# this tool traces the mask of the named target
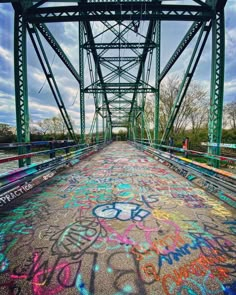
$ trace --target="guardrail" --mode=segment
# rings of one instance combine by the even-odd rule
[[[70,149],[80,149],[82,148],[91,146],[92,145],[84,144],[76,144],[68,145],[68,142],[62,141],[46,141],[44,142],[33,142],[29,144],[19,144],[15,143],[11,144],[0,144],[0,149],[3,148],[7,148],[8,150],[11,148],[16,148],[20,146],[26,146],[35,147],[49,145],[51,149],[47,150],[39,151],[35,152],[31,152],[24,154],[3,158],[0,159],[0,164],[4,163],[18,160],[22,159],[31,158],[42,155],[49,155],[50,158],[55,158],[57,153],[63,151],[67,154],[68,152],[69,154]],[[58,148],[54,148],[56,144],[62,144],[63,146]],[[97,144],[99,145],[104,143],[104,141],[99,141]]]
[[[172,153],[150,147],[149,145],[142,144],[136,141],[134,142],[131,141],[131,143],[141,150],[147,153],[155,158],[163,164],[167,166],[186,178],[199,186],[200,186],[231,206],[236,208],[236,174],[226,171],[208,166],[207,164],[200,163],[180,156],[174,155]],[[157,145],[162,147],[171,148],[169,146]],[[180,150],[177,148],[172,148],[173,150]]]
[[[236,158],[233,157],[212,155],[212,154],[201,152],[189,149],[185,149],[177,147],[170,146],[166,145],[158,144],[153,143],[152,145],[154,148],[158,147],[169,151],[169,152],[173,151],[180,152],[184,154],[187,156],[191,155],[198,156],[211,160],[222,161],[232,164],[236,164]],[[135,142],[149,146],[151,146],[149,141],[147,140],[139,140],[139,139],[135,141]]]
[[[45,154],[55,153],[53,158],[43,161],[39,163],[34,163],[29,165],[25,167],[15,169],[5,173],[0,174],[0,209],[6,206],[12,201],[41,183],[52,178],[55,175],[68,166],[72,166],[78,163],[81,159],[86,157],[96,152],[101,149],[106,145],[110,143],[110,141],[104,142],[102,142],[72,151],[70,152],[67,147],[60,148],[56,149],[43,151],[27,154],[21,155],[14,157],[10,157],[2,159],[1,163],[17,160],[21,157],[33,157],[37,155],[47,153]],[[62,150],[66,153],[56,156],[56,153]],[[74,145],[69,148],[77,148],[82,145]]]

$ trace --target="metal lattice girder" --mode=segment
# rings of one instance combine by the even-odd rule
[[[84,90],[84,51],[83,47],[84,39],[84,26],[82,22],[80,22],[79,25],[79,73],[81,78],[80,87],[80,131],[81,135],[80,142],[83,144],[85,141],[85,109]]]
[[[58,107],[71,139],[77,141],[77,139],[69,116],[66,109],[62,98],[55,79],[50,65],[45,51],[44,49],[38,33],[37,29],[35,25],[28,25],[28,31],[33,45],[41,65],[49,85]]]
[[[15,8],[14,38],[14,55],[15,89],[15,95],[16,113],[17,135],[17,141],[20,143],[25,143],[30,142],[29,115],[28,104],[27,71],[26,48],[26,24],[23,19],[22,13],[21,13],[19,8]],[[30,164],[30,158],[19,160],[19,167]],[[27,152],[25,147],[18,147],[18,153],[23,154]]]
[[[95,48],[98,49],[108,49],[106,48],[113,49],[142,49],[146,47],[146,43],[141,43],[143,42],[137,43],[139,42],[135,43],[134,42],[132,43],[99,43],[95,43]],[[155,42],[151,42],[149,46],[149,50],[156,47],[156,46]],[[89,49],[90,48],[89,44],[85,44],[84,47],[85,49]]]
[[[210,102],[210,107],[209,124],[208,129],[209,143],[216,143],[217,147],[209,146],[208,150],[209,154],[220,155],[220,147],[222,131],[222,116],[223,108],[224,86],[224,63],[225,47],[224,10],[222,9],[216,13],[216,18],[212,22],[212,70]],[[213,165],[217,167],[219,164],[219,162],[214,160]]]
[[[100,64],[98,60],[99,59],[98,56],[97,51],[95,47],[95,44],[91,27],[90,23],[88,21],[84,21],[86,22],[83,22],[87,36],[88,42],[89,40],[90,49],[92,53],[97,73],[99,79],[102,84],[104,83],[104,80]],[[104,88],[102,92],[104,96],[104,101],[107,107],[108,117],[109,117],[109,121],[111,121],[111,117],[110,112],[107,95],[107,94]]]
[[[99,141],[99,119],[98,112],[96,112],[96,143],[100,142]]]
[[[42,34],[49,44],[51,46],[58,56],[69,70],[71,73],[80,84],[81,79],[78,73],[68,58],[65,53],[60,46],[56,40],[53,35],[50,31],[45,24],[37,24],[37,27],[41,34]]]
[[[135,79],[137,78],[130,73],[129,74],[129,70],[133,69],[138,63],[136,60],[135,62],[123,65],[124,66],[115,69],[107,64],[105,66],[104,63],[101,63],[101,64],[111,71],[111,72],[104,76],[104,81],[109,82],[113,81],[116,77],[117,79],[117,75],[122,75],[122,77],[126,77],[131,80],[133,81],[137,80]]]
[[[83,91],[86,93],[102,93],[106,94],[111,93],[121,93],[119,94],[128,93],[144,93],[142,92],[151,93],[155,93],[156,91],[156,89],[154,88],[138,88],[134,87],[124,88],[112,88],[108,87],[104,89],[100,88],[87,89],[87,88]]]
[[[127,100],[118,100],[118,97],[117,100],[113,100],[108,102],[111,104],[130,104],[133,102],[130,100],[131,101]]]
[[[161,141],[161,143],[165,143],[167,139],[174,124],[175,119],[179,111],[182,104],[184,98],[187,92],[188,88],[193,76],[199,61],[205,45],[210,31],[211,25],[212,24],[208,24],[204,23],[202,27],[195,46],[190,60],[179,90],[168,119],[167,125],[164,131]]]
[[[116,30],[116,28],[108,22],[103,21],[102,23],[116,36],[110,43],[115,43],[120,42],[128,44],[130,42],[124,36],[128,31],[132,30],[133,26],[132,22],[124,29],[121,31]],[[100,52],[99,55],[99,56],[103,56],[109,49],[110,48],[106,48]],[[134,54],[139,55],[139,53],[137,49],[133,48],[131,48],[131,50]],[[123,23],[122,25],[124,25]]]
[[[129,108],[124,106],[120,106],[118,107],[111,105],[111,110],[113,111],[114,110],[123,111],[121,112],[128,113],[129,112]],[[140,107],[137,107],[138,110],[140,110]]]
[[[120,21],[125,20],[130,21],[135,20],[140,21],[140,19],[145,20],[152,20],[185,21],[208,21],[212,16],[212,10],[210,6],[206,5],[180,5],[162,4],[159,2],[141,1],[117,3],[105,1],[103,2],[98,2],[94,1],[89,3],[83,2],[78,2],[78,6],[47,7],[41,8],[30,8],[25,15],[27,21],[34,23],[51,22],[85,21]],[[80,12],[86,12],[85,14],[81,14]]]
[[[158,143],[159,129],[159,111],[160,91],[160,67],[161,47],[161,23],[162,22],[158,21],[156,23],[156,42],[157,44],[156,51],[155,78],[155,86],[157,90],[157,91],[154,98],[155,99],[154,120],[154,143],[156,144]]]
[[[127,62],[125,61],[130,62],[140,62],[141,58],[138,56],[129,57],[127,56],[128,57],[122,56],[118,56],[114,57],[99,57],[99,61],[101,62],[105,61],[106,62]]]
[[[128,121],[127,123],[113,122],[112,121],[112,126],[115,127],[127,127],[128,125]]]
[[[97,86],[100,87],[111,88],[109,87],[117,88],[121,88],[119,87],[125,88],[134,87],[132,88],[136,87],[140,87],[142,84],[140,81],[137,86],[136,83],[127,83],[122,82],[118,83],[102,83],[104,84],[98,83]]]
[[[145,63],[147,55],[150,50],[149,45],[153,42],[152,38],[153,39],[155,31],[155,26],[156,22],[154,21],[150,21],[149,24],[146,37],[145,44],[143,51],[141,55],[141,60],[138,71],[136,79],[136,84],[137,86],[141,78]],[[136,101],[137,92],[138,93],[139,93],[139,89],[137,87],[134,90],[131,107],[130,111],[130,115],[132,114],[133,108]],[[154,93],[156,92],[156,88],[155,91],[149,93]],[[144,92],[142,91],[140,91],[140,92]]]

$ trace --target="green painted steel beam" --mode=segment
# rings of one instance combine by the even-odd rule
[[[157,45],[156,50],[155,71],[155,86],[157,90],[155,94],[154,100],[154,143],[156,144],[158,143],[159,131],[159,112],[160,92],[160,67],[161,61],[160,63],[161,53],[161,22],[159,21],[157,21],[156,26],[156,41]]]
[[[125,27],[122,31],[118,31],[115,27],[108,22],[106,21],[102,21],[102,22],[107,28],[108,29],[116,36],[110,43],[116,43],[117,41],[120,42],[127,44],[130,43],[130,40],[127,40],[127,38],[125,38],[125,34],[130,31],[132,31],[133,27],[133,23],[131,22],[126,26]],[[134,54],[138,56],[139,54],[139,53],[138,49],[134,48],[131,48],[131,50]],[[98,55],[102,56],[109,50],[107,49],[105,49]],[[124,23],[121,24],[124,26]],[[138,32],[135,34],[139,34]]]
[[[112,57],[99,57],[99,61],[102,62],[102,61],[109,62],[127,62],[125,61],[132,62],[140,62],[141,58],[138,56],[116,56]]]
[[[133,101],[121,100],[119,101],[109,101],[109,103],[110,105],[115,104],[131,104],[132,102]]]
[[[217,143],[217,146],[209,146],[208,151],[211,154],[216,155],[220,155],[220,147],[222,132],[222,117],[223,109],[224,87],[224,68],[225,60],[224,62],[225,54],[225,32],[224,13],[223,9],[216,13],[216,17],[212,22],[212,59],[211,80],[210,103],[210,110],[208,128],[208,143]],[[215,167],[219,167],[219,161],[213,161],[212,163]]]
[[[80,141],[83,145],[85,142],[85,105],[84,79],[84,50],[83,46],[84,42],[84,24],[81,22],[79,22],[79,67],[79,73],[81,81],[80,84]]]
[[[95,46],[95,42],[94,40],[92,31],[90,23],[88,21],[84,21],[86,22],[83,22],[87,36],[88,42],[89,40],[90,49],[92,53],[97,73],[99,79],[102,84],[104,83],[104,80],[101,68],[101,65],[100,65],[98,56],[97,51]],[[107,93],[104,88],[103,91],[100,93],[103,93],[104,97],[104,101],[107,107],[108,116],[110,121],[111,121],[110,114],[109,104],[108,103]]]
[[[138,43],[139,42],[127,43],[107,43],[103,42],[105,43],[95,43],[95,48],[100,50],[101,49],[105,49],[109,48],[109,50],[112,49],[141,49],[146,48],[146,43],[142,42]],[[151,42],[149,46],[149,49],[157,47],[155,46],[157,45],[153,42]],[[90,48],[89,44],[85,44],[84,47],[85,49],[89,49]]]
[[[138,88],[134,87],[124,88],[113,88],[107,87],[109,88],[97,88],[89,89],[85,88],[84,91],[86,93],[96,93],[96,92],[105,94],[112,93],[121,93],[119,94],[128,93],[144,93],[142,92],[149,93],[155,93],[156,91],[156,89],[154,88]]]
[[[144,85],[140,82],[136,84],[137,83],[129,83],[121,82],[119,83],[102,83],[104,84],[98,83],[97,86],[99,87],[103,87],[108,88],[112,87],[114,88],[118,88],[123,87],[121,88],[134,87],[138,87]]]
[[[144,119],[144,115],[145,99],[145,94],[143,91],[141,101],[141,116],[142,114],[141,119],[141,139],[144,139],[145,124]],[[142,71],[142,79],[144,82],[145,78],[145,68],[143,68]],[[143,64],[143,67],[145,67],[145,64]],[[143,86],[144,88],[144,83]]]
[[[147,55],[150,50],[150,44],[154,43],[153,40],[153,35],[155,31],[155,21],[150,21],[148,28],[145,42],[145,46],[141,55],[140,54],[141,60],[136,79],[137,86],[141,78],[144,67],[143,65],[145,64]],[[136,99],[137,93],[139,93],[139,89],[138,88],[134,89],[134,90],[131,107],[130,112],[130,114],[132,114],[132,110],[134,106]],[[155,91],[149,93],[154,93],[156,92],[156,88]]]
[[[47,41],[61,60],[78,82],[80,83],[81,78],[80,77],[78,73],[70,61],[61,47],[53,35],[50,31],[45,24],[37,24],[37,28]]]
[[[136,78],[133,74],[132,75],[129,71],[134,68],[138,65],[138,62],[136,60],[135,62],[124,65],[119,68],[114,69],[110,66],[106,64],[105,67],[110,70],[110,73],[106,74],[104,77],[104,81],[106,82],[110,82],[114,80],[119,75],[121,75],[123,77],[127,77],[127,79],[130,79],[135,82]],[[105,65],[103,64],[102,64],[103,66]]]
[[[29,115],[28,104],[27,64],[26,43],[26,23],[24,22],[22,13],[20,12],[20,8],[15,6],[14,35],[14,64],[15,86],[15,95],[16,117],[17,141],[20,143],[25,143],[30,142]],[[19,168],[30,164],[30,158],[19,160]],[[21,154],[27,153],[26,147],[18,147],[18,153]]]
[[[41,65],[46,78],[53,95],[58,107],[69,134],[71,138],[75,141],[77,141],[77,138],[74,131],[70,118],[68,114],[62,98],[57,84],[54,76],[49,62],[45,51],[42,44],[39,34],[35,25],[28,25],[28,31],[34,48],[38,58]]]
[[[213,13],[212,9],[208,6],[191,5],[181,5],[161,4],[157,2],[137,1],[132,3],[128,2],[117,3],[111,2],[81,2],[76,6],[45,7],[41,8],[30,8],[25,15],[26,20],[30,22],[37,23],[55,22],[82,21],[130,21],[134,20],[141,21],[139,19],[152,21],[155,20],[178,21],[207,21],[212,17]]]

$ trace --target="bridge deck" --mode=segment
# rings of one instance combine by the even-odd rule
[[[63,294],[102,295],[148,294],[152,295],[165,294],[234,294],[236,270],[235,271],[236,242],[235,211],[140,151],[126,143],[116,142],[96,154],[82,161],[76,166],[61,173],[16,201],[14,206],[0,214],[0,294],[45,295]]]

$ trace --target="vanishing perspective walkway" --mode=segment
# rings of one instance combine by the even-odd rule
[[[115,295],[138,294],[146,295],[171,294],[234,294],[236,270],[236,229],[235,210],[204,191],[142,152],[127,143],[115,142],[105,148],[101,151],[83,160],[74,167],[63,172],[19,199],[9,208],[0,214],[0,294],[41,295],[70,294],[95,295]]]

